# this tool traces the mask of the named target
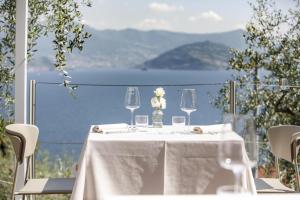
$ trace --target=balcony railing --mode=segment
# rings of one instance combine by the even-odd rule
[[[236,105],[240,103],[238,95],[241,95],[235,82],[213,83],[175,84],[161,84],[157,85],[153,84],[126,85],[110,84],[88,84],[80,83],[75,85],[79,86],[72,97],[64,87],[57,87],[61,83],[47,82],[39,82],[31,81],[30,92],[30,122],[39,126],[40,132],[39,149],[49,151],[51,155],[58,155],[66,154],[71,155],[72,159],[77,160],[80,150],[89,128],[93,124],[112,123],[129,122],[130,117],[129,111],[125,109],[123,101],[127,86],[138,86],[140,90],[142,107],[135,112],[138,114],[151,114],[150,100],[156,87],[161,86],[166,89],[167,107],[165,111],[164,124],[171,124],[171,115],[186,115],[179,109],[181,90],[184,88],[194,88],[198,91],[199,105],[199,110],[192,114],[192,124],[209,124],[222,123],[222,111],[213,106],[212,101],[222,87],[228,86],[228,110],[233,113],[237,112]],[[269,84],[248,84],[249,88],[261,90],[268,89],[275,92],[281,92],[288,89],[299,89],[300,86]],[[259,164],[273,161],[267,160],[269,148],[266,141],[262,137],[258,137],[258,140],[261,156]],[[262,106],[258,106],[253,112],[255,116],[260,114]],[[258,136],[263,135],[265,130],[258,129]],[[264,101],[260,99],[257,101]]]
[[[221,121],[221,114],[219,110],[215,108],[210,103],[210,99],[217,94],[218,90],[227,83],[207,83],[177,84],[165,84],[161,85],[149,84],[129,85],[107,84],[87,84],[81,83],[75,84],[79,87],[75,92],[73,97],[62,87],[56,87],[62,83],[48,82],[41,82],[31,81],[30,88],[30,123],[38,125],[40,129],[40,147],[42,148],[54,144],[78,146],[75,155],[79,154],[80,147],[84,140],[90,124],[110,123],[129,122],[129,111],[124,108],[124,97],[127,86],[138,86],[141,94],[141,108],[136,111],[136,113],[150,115],[152,109],[150,105],[150,99],[153,94],[153,90],[160,85],[166,89],[167,107],[165,111],[164,124],[171,124],[171,115],[184,115],[179,106],[180,102],[181,90],[184,88],[196,88],[199,92],[198,96],[199,100],[199,111],[192,114],[192,123],[211,124],[216,123]],[[209,110],[210,115],[205,111]]]

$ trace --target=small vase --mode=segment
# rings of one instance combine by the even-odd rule
[[[152,114],[152,124],[154,128],[162,128],[163,126],[163,114],[162,110],[159,109],[155,109]]]

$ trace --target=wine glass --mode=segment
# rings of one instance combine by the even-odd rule
[[[235,176],[235,192],[237,193],[244,190],[239,189],[242,188],[239,183],[242,174],[244,170],[248,167],[255,167],[257,160],[257,147],[255,126],[254,119],[250,116],[242,115],[226,114],[223,119],[224,125],[221,136],[223,140],[220,142],[219,149],[218,159],[221,166],[226,169],[232,170]],[[241,141],[233,140],[234,133],[229,131],[224,127],[227,126],[228,128],[228,124],[232,126],[233,131],[239,135],[243,140],[242,146]]]
[[[134,110],[139,108],[140,106],[140,97],[138,87],[128,87],[126,92],[125,99],[125,107],[131,111],[131,122],[130,126],[131,132],[133,129],[133,122]]]
[[[253,117],[248,115],[237,115],[236,118],[235,132],[239,134],[243,139],[244,140],[245,150],[247,154],[247,158],[246,165],[251,168],[255,167],[257,163],[258,157],[258,152],[257,139],[255,121]]]
[[[239,190],[240,192],[241,185],[240,187],[240,182],[241,176],[246,167],[244,162],[243,161],[243,152],[241,148],[241,141],[236,140],[232,140],[233,134],[232,132],[228,132],[224,127],[221,132],[221,139],[222,139],[219,144],[218,153],[218,160],[220,165],[224,168],[233,172],[235,179],[233,192],[237,194]],[[226,122],[224,125],[225,126]]]
[[[197,101],[196,90],[194,89],[183,89],[181,98],[181,102],[180,106],[181,110],[187,113],[188,117],[188,128],[190,125],[190,117],[191,113],[197,110]]]
[[[234,130],[238,135],[242,137],[244,144],[243,148],[244,147],[243,151],[245,152],[246,156],[244,156],[244,159],[245,165],[249,170],[251,169],[255,174],[254,168],[257,164],[258,156],[258,152],[257,139],[255,121],[253,117],[249,115],[243,115],[239,114],[241,115],[235,115],[233,116],[234,120]],[[251,193],[251,190],[247,192]]]

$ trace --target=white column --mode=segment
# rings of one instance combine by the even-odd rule
[[[15,58],[15,123],[27,123],[27,65],[27,31],[28,27],[27,23],[28,15],[28,0],[16,0],[16,35]],[[19,181],[16,182],[16,189],[19,189],[23,185],[23,181],[25,177],[25,160],[19,168],[17,176]],[[21,199],[19,196],[17,199]]]
[[[15,58],[15,123],[27,123],[27,66],[27,30],[28,8],[28,0],[16,0],[16,35]]]

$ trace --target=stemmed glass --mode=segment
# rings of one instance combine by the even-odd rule
[[[235,183],[234,192],[239,194],[243,190],[239,183],[243,172],[247,167],[254,167],[256,163],[257,159],[256,133],[253,118],[244,115],[240,115],[226,114],[223,120],[224,125],[222,131],[221,138],[222,140],[219,145],[218,159],[221,166],[226,169],[230,170],[234,173],[235,177]],[[230,125],[235,132],[243,139],[245,146],[241,145],[241,141],[233,140],[234,136],[233,132],[228,130],[228,125]],[[248,156],[243,156],[247,153]]]
[[[133,126],[134,110],[139,108],[140,106],[140,97],[138,87],[128,87],[126,92],[125,99],[125,107],[131,111],[131,123],[130,127],[131,131],[133,130]]]
[[[243,154],[241,149],[241,145],[240,141],[231,140],[230,138],[231,134],[225,130],[222,130],[221,137],[222,140],[219,145],[218,160],[221,166],[222,167],[228,170],[232,171],[235,177],[234,188],[234,192],[237,193],[240,189],[240,184],[239,184],[241,176],[245,168],[245,164],[243,161]]]
[[[243,139],[244,140],[245,150],[247,155],[246,166],[251,168],[256,166],[258,158],[258,152],[257,139],[255,122],[254,118],[248,115],[238,115],[236,116],[235,117],[235,132],[239,134]]]
[[[188,128],[190,125],[190,117],[191,113],[197,110],[197,101],[196,90],[194,89],[183,89],[181,98],[181,102],[180,106],[181,110],[187,113],[188,117]]]

